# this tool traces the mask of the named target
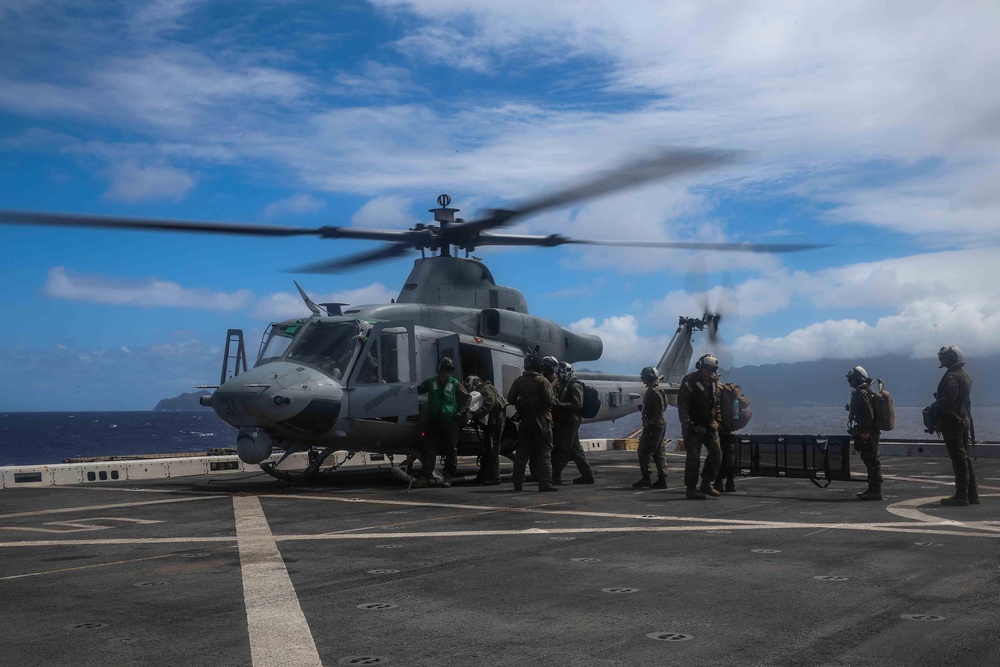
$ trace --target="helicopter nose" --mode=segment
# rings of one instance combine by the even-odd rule
[[[320,434],[330,429],[338,418],[344,390],[336,380],[314,369],[287,362],[273,362],[249,370],[231,379],[218,388],[206,401],[223,420],[242,431],[252,429],[267,429],[278,433],[285,431],[301,434]]]

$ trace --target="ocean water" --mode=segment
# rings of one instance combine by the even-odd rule
[[[140,412],[0,413],[0,465],[21,465],[59,463],[65,458],[76,457],[196,452],[235,446],[235,430],[223,422],[211,411],[200,412]],[[842,408],[768,408],[755,408],[753,418],[744,432],[752,434],[841,434],[846,432],[846,411]],[[583,425],[580,436],[587,438],[624,437],[639,428],[640,420],[638,413],[615,421]],[[974,411],[977,440],[1000,441],[1000,408],[979,408]],[[897,411],[896,429],[891,434],[898,438],[923,438],[921,409],[900,407]],[[679,434],[676,409],[667,410],[667,437],[676,438]]]

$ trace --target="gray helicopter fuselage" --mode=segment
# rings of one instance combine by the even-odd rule
[[[253,368],[228,380],[206,401],[223,420],[238,429],[237,453],[246,463],[260,463],[269,457],[274,446],[289,451],[308,449],[411,453],[421,438],[418,386],[422,380],[435,377],[439,358],[446,356],[454,360],[457,379],[475,375],[492,382],[505,396],[523,370],[523,349],[513,344],[414,324],[413,320],[381,321],[347,315],[331,317],[314,316],[272,324]],[[599,413],[584,421],[594,422],[618,419],[641,408],[644,386],[638,376],[580,372],[576,375],[599,394]],[[685,369],[691,357],[691,325],[682,322],[656,369],[669,379]],[[474,452],[479,445],[476,432],[465,429],[459,447]],[[676,384],[667,383],[668,394],[676,394]],[[507,406],[507,417],[514,416],[514,406]],[[514,442],[509,438],[504,449],[509,449]]]
[[[497,285],[489,269],[479,260],[443,256],[417,259],[395,303],[352,307],[343,313],[360,318],[397,321],[410,320],[420,326],[503,342],[525,351],[533,351],[573,363],[599,359],[603,351],[603,343],[599,336],[575,333],[547,319],[530,315],[523,294],[517,289]]]

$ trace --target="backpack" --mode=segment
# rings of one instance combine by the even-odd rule
[[[872,402],[875,415],[875,424],[879,431],[890,431],[894,429],[895,417],[894,407],[892,397],[889,391],[885,390],[885,384],[882,379],[878,378],[868,387],[872,397]],[[878,391],[874,390],[876,383],[878,386]]]
[[[723,429],[729,432],[735,432],[745,427],[752,417],[752,413],[748,408],[750,401],[743,393],[740,385],[732,383],[720,383],[720,403]]]
[[[599,390],[581,382],[583,386],[583,404],[581,412],[581,416],[585,419],[590,419],[596,417],[601,407],[601,402]]]

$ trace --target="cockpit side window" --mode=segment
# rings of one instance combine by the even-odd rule
[[[264,335],[256,364],[257,365],[280,358],[288,348],[297,332],[302,328],[302,322],[284,323],[271,323]]]
[[[314,321],[307,324],[303,331],[294,339],[284,358],[290,360],[317,367],[331,375],[335,379],[339,379],[347,374],[351,362],[355,354],[361,330],[355,322],[336,322]]]

